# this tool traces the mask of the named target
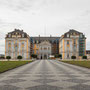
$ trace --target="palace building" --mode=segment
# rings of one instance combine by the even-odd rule
[[[37,58],[40,59],[48,59],[50,55],[62,54],[62,59],[70,59],[72,55],[76,56],[78,58],[84,55],[86,55],[86,39],[84,34],[75,30],[71,30],[60,37],[52,37],[54,36],[46,37],[42,37],[39,35],[38,37],[34,37],[30,36],[22,30],[16,29],[13,31],[8,33],[5,38],[5,56],[11,56],[12,59],[17,59],[17,56],[21,55],[23,58],[24,59],[30,59],[32,54],[38,55],[37,56]]]
[[[62,54],[62,59],[71,59],[71,56],[76,56],[76,58],[80,58],[85,55],[86,55],[86,38],[84,34],[75,30],[71,29],[73,30],[71,30],[68,32],[67,32],[63,35],[62,35],[59,41],[59,53]]]
[[[39,37],[30,37],[30,55],[35,54],[37,55],[39,59],[46,58],[48,59],[50,55],[54,55],[59,54],[59,41],[60,37],[51,37],[53,36],[47,37],[43,37],[37,36]],[[42,51],[42,55],[41,53]],[[46,54],[45,55],[45,53],[46,53]]]
[[[30,38],[28,34],[24,32],[22,31],[24,30],[20,30],[16,29],[12,32],[10,32],[6,35],[5,42],[5,56],[11,56],[12,59],[17,59],[17,56],[21,55],[24,59],[29,59],[30,57]]]

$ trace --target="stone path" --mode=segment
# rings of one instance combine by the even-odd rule
[[[90,90],[90,69],[80,67],[72,65],[71,65],[61,62],[53,60],[38,60],[36,61],[31,63],[20,67],[10,71],[6,72],[2,74],[0,74],[0,90]]]

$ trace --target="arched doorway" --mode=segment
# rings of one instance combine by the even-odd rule
[[[42,55],[41,58],[42,60]]]
[[[44,58],[45,59],[47,59],[47,55],[45,53]]]

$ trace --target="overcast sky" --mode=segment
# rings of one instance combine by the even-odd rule
[[[45,34],[45,28],[46,30],[46,35],[48,36],[52,35],[53,36],[60,36],[64,33],[68,31],[70,30],[68,29],[74,29],[84,33],[86,35],[87,39],[87,49],[90,49],[90,14],[90,0],[0,0],[0,53],[4,53],[5,44],[4,41],[5,43],[4,37],[5,39],[5,34],[8,34],[6,33],[14,30],[14,28],[22,29],[26,32],[31,36],[37,36],[39,35],[44,36]]]

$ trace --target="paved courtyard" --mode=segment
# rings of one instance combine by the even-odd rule
[[[20,67],[4,73],[2,74],[0,74],[0,90],[90,90],[90,69],[80,67],[67,64],[62,62],[51,60],[38,60],[36,61],[31,63]]]

